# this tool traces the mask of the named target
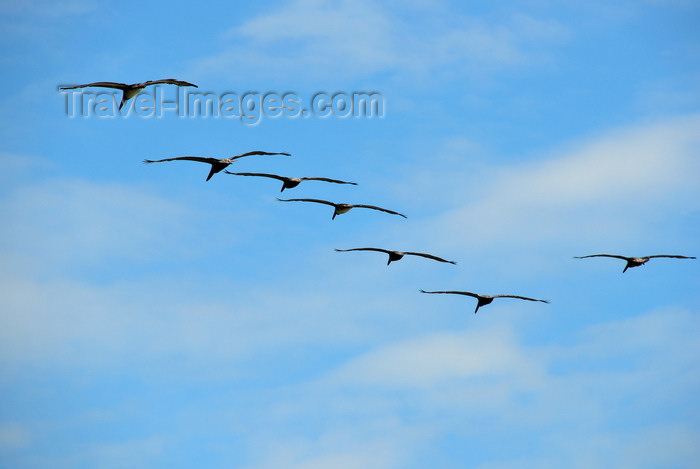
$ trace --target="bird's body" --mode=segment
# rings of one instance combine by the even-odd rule
[[[543,300],[526,297],[515,295],[509,295],[505,294],[499,295],[483,295],[465,291],[426,291],[421,289],[421,293],[436,294],[458,294],[472,297],[477,299],[477,305],[474,313],[476,314],[480,307],[490,304],[496,298],[513,298],[530,301],[540,302],[549,304],[549,300]]]
[[[332,183],[357,185],[356,183],[320,177],[289,177],[263,173],[251,173],[233,172],[225,171],[226,173],[234,175],[245,176],[253,176],[270,178],[282,181],[282,187],[280,192],[298,186],[301,182],[309,180],[317,180]]]
[[[365,247],[367,248],[338,249],[334,249],[339,252],[360,251],[371,251],[382,252],[388,254],[389,258],[388,259],[387,265],[394,261],[397,261],[401,259],[406,255],[418,256],[434,260],[445,263],[456,264],[456,262],[447,260],[430,254],[415,252],[409,252],[395,251],[378,248]]]
[[[160,160],[150,160],[146,159],[142,161],[145,163],[152,163],[181,160],[193,161],[211,164],[211,169],[205,181],[209,181],[213,175],[223,170],[236,160],[243,157],[254,155],[277,155],[292,156],[288,153],[273,153],[261,151],[252,151],[228,158],[220,159],[209,157],[186,156],[162,159]]]
[[[585,256],[575,257],[577,259],[581,259],[595,257],[607,257],[620,259],[628,262],[623,270],[623,274],[628,268],[637,267],[646,264],[650,259],[655,258],[665,258],[688,259],[697,259],[693,257],[677,255],[653,255],[641,257],[628,257],[619,255],[601,254],[597,254],[593,255],[589,255]]]
[[[292,202],[297,201],[318,203],[332,206],[334,207],[333,220],[337,215],[346,213],[353,208],[366,208],[380,211],[400,216],[406,218],[406,216],[400,213],[379,207],[370,205],[360,204],[354,204],[336,203],[324,200],[316,199],[277,199],[278,201],[287,202]]]
[[[171,84],[179,86],[189,86],[197,88],[197,85],[184,81],[173,79],[163,79],[159,80],[154,80],[141,83],[130,84],[114,82],[96,82],[87,84],[63,87],[59,88],[64,90],[91,87],[101,87],[122,90],[122,98],[118,109],[121,110],[126,101],[127,101],[141,92],[148,86],[159,84]]]

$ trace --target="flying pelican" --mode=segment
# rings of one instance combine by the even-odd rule
[[[495,298],[513,298],[531,301],[543,302],[544,303],[550,303],[546,300],[535,299],[521,296],[513,295],[481,295],[469,292],[463,291],[425,291],[421,289],[420,291],[423,293],[434,294],[455,294],[464,295],[476,298],[478,300],[476,308],[474,312],[476,314],[479,308],[486,305],[490,304]]]
[[[392,214],[401,216],[407,218],[406,216],[400,213],[379,207],[370,205],[358,204],[335,203],[318,199],[281,199],[277,198],[278,201],[287,202],[298,201],[319,203],[332,206],[334,207],[333,220],[337,215],[346,213],[355,207],[362,208],[366,208],[381,211]]]
[[[424,253],[414,252],[410,252],[394,251],[378,248],[374,248],[368,247],[366,248],[340,249],[334,249],[339,252],[360,251],[373,251],[386,253],[389,256],[387,264],[388,265],[393,261],[397,261],[401,259],[406,255],[411,255],[423,257],[446,263],[456,264],[456,262],[443,259],[439,257],[432,255]]]
[[[282,187],[280,192],[297,186],[302,182],[308,180],[317,180],[332,183],[358,185],[355,183],[320,177],[303,177],[299,178],[295,177],[288,177],[271,174],[260,173],[230,172],[225,170],[225,173],[234,175],[245,176],[254,176],[272,178],[282,181]]]
[[[141,92],[147,86],[158,84],[171,84],[179,86],[191,86],[197,88],[197,85],[187,82],[174,79],[163,79],[159,80],[148,81],[141,83],[129,84],[113,82],[98,82],[73,86],[59,87],[64,90],[91,87],[100,87],[117,89],[122,90],[122,98],[119,107],[119,111],[127,101]]]
[[[653,255],[642,257],[627,257],[618,255],[602,254],[598,254],[594,255],[590,255],[578,257],[573,257],[579,259],[594,257],[608,257],[621,259],[626,261],[627,263],[623,271],[623,274],[629,268],[633,267],[637,267],[647,263],[650,259],[655,258],[666,258],[689,259],[696,259],[696,257],[690,257],[678,255]]]
[[[236,160],[243,157],[254,155],[277,155],[292,156],[288,153],[273,153],[261,151],[252,151],[224,159],[220,159],[208,157],[186,156],[162,159],[160,160],[152,160],[144,159],[143,163],[153,163],[169,161],[182,160],[195,161],[211,164],[211,169],[205,181],[209,181],[213,175],[223,170]]]

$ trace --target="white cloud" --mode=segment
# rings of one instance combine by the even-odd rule
[[[149,437],[141,439],[132,439],[111,443],[105,442],[91,445],[84,451],[80,451],[65,459],[60,466],[69,467],[85,464],[103,469],[117,469],[125,467],[138,468],[153,467],[161,462],[165,453],[165,441],[158,437]]]
[[[283,467],[293,469],[324,469],[328,468],[351,469],[362,469],[370,467],[378,469],[389,469],[402,467],[406,464],[408,452],[404,445],[417,439],[418,435],[394,421],[384,421],[380,422],[364,422],[361,428],[335,428],[315,438],[301,438],[287,439],[283,437],[279,442],[265,448],[265,455],[250,468],[271,469]],[[276,434],[275,430],[268,434]]]
[[[453,185],[446,185],[440,174],[431,174],[431,161],[424,162],[398,191],[411,198],[423,193],[432,194],[433,204],[440,204],[439,214],[421,223],[430,227],[430,236],[440,245],[453,249],[478,245],[482,247],[510,246],[520,250],[524,246],[578,245],[583,238],[589,246],[615,246],[619,243],[647,242],[664,227],[658,221],[671,217],[682,217],[698,209],[700,162],[696,157],[700,132],[700,117],[696,115],[620,130],[585,141],[574,143],[536,158],[502,167],[487,165],[481,160],[471,168],[463,162],[447,178]],[[439,167],[446,168],[444,161]]]
[[[379,467],[416,467],[421,454],[437,454],[431,447],[448,438],[463,442],[463,449],[446,458],[443,467],[463,467],[465,462],[483,469],[527,467],[602,467],[643,468],[666,467],[692,468],[700,453],[695,442],[700,435],[693,423],[694,414],[685,407],[698,391],[698,347],[695,338],[700,329],[696,312],[662,310],[598,325],[569,337],[553,337],[550,346],[530,345],[508,328],[485,328],[458,333],[427,334],[376,347],[348,361],[321,377],[282,391],[283,400],[259,417],[260,433],[252,431],[254,444],[261,452],[279,455],[269,467],[316,467],[316,462],[335,461],[348,467],[362,467],[369,442],[374,440],[384,449],[401,448],[402,462],[389,459]],[[503,441],[518,441],[524,448],[502,452]],[[292,422],[306,421],[310,430],[294,430]],[[323,429],[319,435],[299,441],[299,434],[315,433],[318,428]],[[327,443],[339,435],[344,435],[337,449]],[[275,451],[284,447],[305,449],[297,452]],[[378,427],[386,430],[384,439],[374,432]],[[265,435],[261,428],[277,429]],[[476,440],[480,448],[469,451]],[[570,369],[560,368],[577,361]]]
[[[362,324],[362,318],[370,318],[387,307],[389,300],[379,295],[360,300],[348,285],[353,276],[326,276],[321,268],[315,275],[306,271],[290,279],[283,273],[273,278],[266,273],[267,284],[261,285],[239,279],[233,283],[228,275],[218,278],[177,267],[149,270],[144,274],[137,269],[127,269],[128,276],[102,277],[65,275],[61,278],[21,267],[22,255],[13,260],[6,255],[0,274],[0,324],[0,362],[17,370],[29,366],[88,367],[96,369],[129,369],[131,373],[150,372],[149,366],[160,362],[159,373],[169,375],[171,366],[185,376],[235,376],[242,370],[249,372],[248,360],[255,358],[263,361],[300,346],[302,356],[327,347],[342,347],[374,341],[383,334],[384,325],[380,323]],[[57,261],[51,272],[58,271],[72,260]]]
[[[509,333],[504,330],[478,330],[459,333],[439,333],[425,336],[384,347],[365,356],[357,358],[337,371],[336,379],[343,383],[363,386],[367,385],[425,387],[431,388],[445,385],[454,380],[467,380],[489,374],[507,375],[514,374],[521,375],[527,379],[535,381],[537,373],[531,361],[517,350]]]
[[[39,254],[43,262],[55,257],[74,260],[79,263],[112,256],[123,256],[129,253],[135,257],[149,251],[143,244],[148,237],[154,240],[158,239],[157,233],[166,231],[168,217],[177,217],[180,210],[174,205],[144,192],[137,193],[129,188],[113,184],[91,183],[79,180],[44,181],[40,184],[23,186],[4,199],[1,207],[3,218],[13,222],[2,229],[3,245],[7,248],[23,248],[33,254]],[[144,227],[153,226],[155,217],[161,218],[163,225],[158,229],[145,234]]]
[[[295,344],[314,347],[372,341],[382,334],[383,325],[361,326],[357,320],[399,303],[382,294],[358,299],[349,287],[361,274],[348,269],[333,276],[327,275],[328,265],[312,265],[307,253],[289,253],[288,245],[262,246],[245,201],[209,200],[206,195],[178,194],[172,200],[144,187],[110,182],[91,182],[74,178],[43,179],[32,172],[37,159],[7,156],[2,161],[8,184],[0,199],[0,218],[9,221],[0,228],[0,361],[18,370],[27,365],[122,367],[138,366],[175,356],[182,357],[183,366],[192,372],[236,374],[238,364],[259,353],[270,356]],[[237,246],[238,237],[252,237],[251,245]],[[235,210],[236,217],[222,215],[221,207]],[[202,261],[216,266],[201,270]],[[278,272],[280,254],[286,259]]]
[[[6,49],[7,51],[2,58],[3,66],[22,69],[22,57],[27,58],[15,50],[20,43],[31,43],[34,48],[55,55],[52,51],[46,40],[48,29],[54,35],[62,34],[58,28],[72,20],[84,18],[91,13],[98,10],[98,6],[93,0],[70,0],[59,2],[55,2],[44,0],[30,0],[18,2],[11,1],[0,1],[0,27],[3,31],[0,42],[14,44]]]
[[[200,60],[197,64],[200,74],[220,73],[242,68],[256,76],[295,77],[312,77],[317,80],[329,77],[367,77],[381,72],[435,74],[469,69],[473,73],[477,68],[519,64],[541,59],[543,51],[535,52],[537,45],[561,42],[569,36],[566,28],[553,20],[540,20],[521,13],[507,15],[494,20],[468,16],[438,5],[405,4],[389,6],[381,3],[362,1],[294,0],[269,13],[265,13],[231,29],[223,40],[235,42],[218,54]]]

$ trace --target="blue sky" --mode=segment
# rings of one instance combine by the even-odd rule
[[[700,265],[698,261],[657,259],[622,274],[623,260],[572,258],[592,253],[700,255],[700,9],[694,1],[498,1],[494,2],[319,0],[244,3],[124,2],[116,4],[77,0],[0,3],[2,82],[0,101],[0,466],[16,468],[239,468],[244,469],[563,468],[693,468],[700,458]],[[253,126],[234,118],[67,117],[59,85],[107,81],[132,83],[171,77],[196,83],[202,93],[296,92],[306,104],[316,92],[379,92],[385,100],[383,118],[264,117]],[[308,182],[280,194],[278,181],[218,174],[205,183],[208,166],[190,161],[143,165],[142,160],[187,155],[226,157],[253,150],[291,152],[291,157],[246,157],[228,169],[357,181],[357,186]],[[378,205],[407,214],[407,219],[359,208],[332,220],[330,207],[276,202],[279,195]],[[420,289],[516,294],[551,300],[551,305],[499,299],[473,315],[475,299],[418,293]],[[364,246],[427,252],[458,262],[455,266],[410,256],[387,267],[384,254],[333,251]]]

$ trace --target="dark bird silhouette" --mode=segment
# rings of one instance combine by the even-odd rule
[[[277,198],[278,201],[287,202],[299,201],[306,202],[311,202],[334,206],[334,212],[332,218],[333,219],[340,214],[346,213],[353,208],[367,208],[401,216],[407,218],[406,216],[400,213],[379,207],[370,205],[358,204],[335,203],[318,199],[281,199]]]
[[[590,255],[578,257],[573,258],[580,259],[595,257],[607,257],[621,259],[626,261],[627,263],[623,270],[623,274],[629,268],[633,267],[637,267],[647,263],[650,259],[655,258],[665,258],[688,259],[696,259],[696,257],[692,257],[677,255],[654,255],[642,257],[629,257],[617,255],[603,254],[598,254],[594,255]]]
[[[545,300],[535,299],[521,296],[513,295],[481,295],[469,292],[463,291],[425,291],[421,289],[420,291],[423,293],[434,294],[456,294],[468,296],[472,297],[477,299],[477,304],[476,308],[474,312],[476,314],[479,308],[486,305],[490,304],[496,298],[513,298],[525,300],[530,301],[534,301],[538,302],[549,303],[549,301]]]
[[[100,87],[118,89],[122,91],[122,98],[119,107],[119,111],[127,101],[141,92],[147,86],[159,84],[171,84],[179,86],[189,86],[197,88],[197,85],[187,82],[174,79],[162,79],[160,80],[147,81],[142,83],[129,84],[113,82],[98,82],[80,85],[60,87],[63,90],[90,87]]]
[[[153,163],[180,160],[195,161],[199,162],[211,164],[211,169],[205,181],[209,181],[213,175],[223,170],[236,160],[243,157],[254,155],[277,155],[292,156],[288,153],[273,153],[261,151],[252,151],[224,159],[220,159],[208,157],[186,156],[162,159],[160,160],[152,160],[144,159],[143,163]]]
[[[282,181],[282,187],[280,193],[286,189],[293,188],[299,185],[302,181],[313,180],[323,181],[331,183],[357,185],[356,183],[320,177],[300,177],[302,178],[280,176],[275,174],[257,173],[235,172],[225,171],[225,173],[234,175],[245,176],[253,176],[271,178]]]
[[[406,255],[413,255],[435,260],[441,262],[445,263],[456,264],[456,262],[443,259],[439,257],[430,254],[415,252],[409,252],[395,251],[378,248],[367,247],[367,248],[338,249],[334,250],[339,252],[360,251],[371,251],[382,252],[388,254],[388,259],[387,266],[393,261],[397,261],[401,259]]]

